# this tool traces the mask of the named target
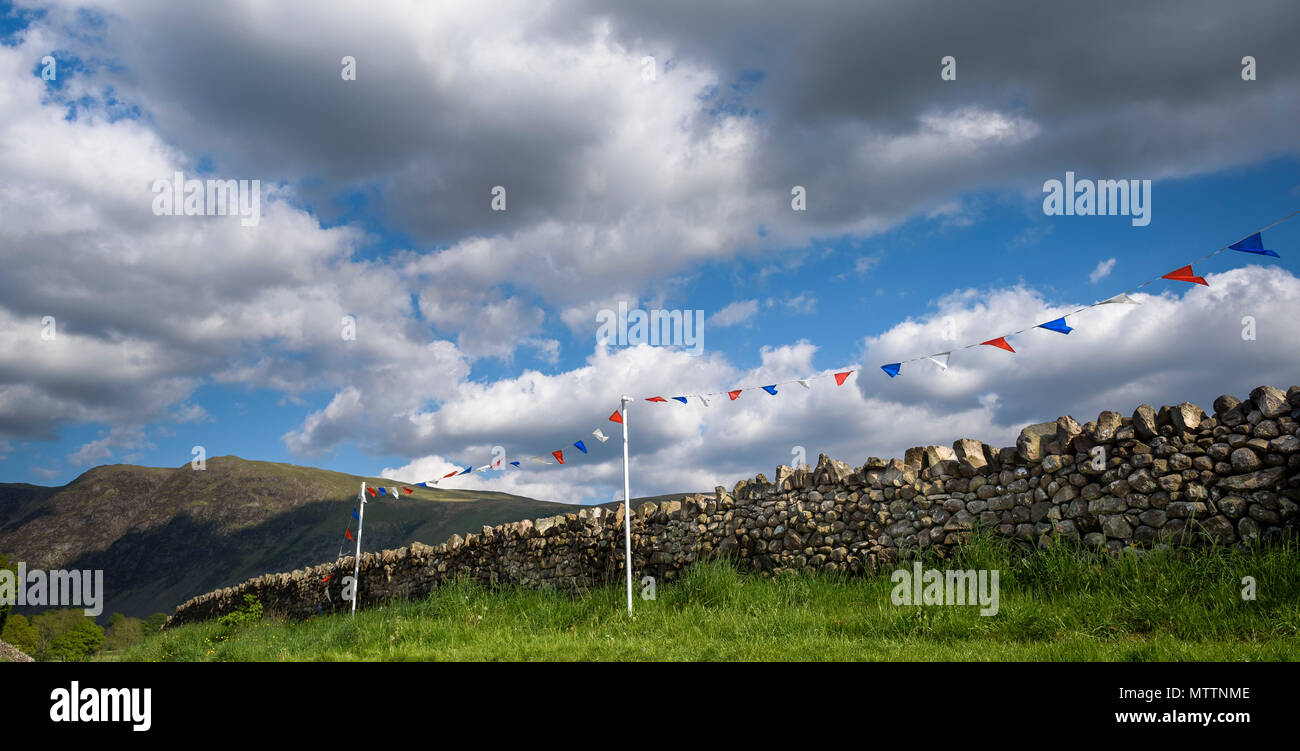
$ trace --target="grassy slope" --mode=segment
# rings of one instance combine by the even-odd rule
[[[1000,613],[983,618],[971,607],[894,607],[888,573],[858,579],[821,575],[794,575],[771,579],[737,571],[723,562],[696,566],[679,581],[660,586],[657,601],[637,600],[634,620],[626,618],[623,589],[613,586],[576,599],[553,593],[510,589],[492,592],[468,584],[446,587],[424,600],[364,611],[356,617],[329,616],[293,624],[260,621],[231,634],[217,623],[197,624],[162,633],[125,652],[104,659],[157,660],[931,660],[1300,660],[1300,547],[1242,553],[1217,550],[1113,559],[1066,548],[1025,556],[994,540],[971,545],[957,564],[935,567],[1000,569]],[[1240,595],[1244,575],[1258,581],[1258,600],[1244,602]]]

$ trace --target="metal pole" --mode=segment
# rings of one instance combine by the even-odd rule
[[[629,453],[628,446],[627,404],[632,400],[629,396],[623,396],[621,400],[621,408],[623,439],[623,453],[625,512],[625,563],[627,587],[627,605],[629,616],[633,610],[632,577],[631,565],[632,561],[632,531],[630,509]]]
[[[355,616],[357,601],[359,597],[359,566],[360,558],[362,529],[364,521],[364,515],[366,484],[363,480],[361,486],[361,490],[359,496],[359,522],[356,543],[356,553],[354,561],[353,594],[351,606],[351,612],[353,617]]]

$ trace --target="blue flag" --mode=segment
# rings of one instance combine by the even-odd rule
[[[379,487],[378,490],[379,495],[386,495],[386,491],[384,487]]]
[[[1229,248],[1233,250],[1275,257],[1280,257],[1276,252],[1263,248],[1262,243],[1262,238],[1260,232],[1255,234],[1229,246]]]
[[[581,440],[574,443],[573,445],[579,449],[584,454],[588,453],[586,448]]]
[[[765,391],[772,395],[777,395],[777,391],[775,385],[762,386]]]
[[[1041,324],[1038,327],[1068,335],[1074,329],[1067,325],[1064,316],[1057,319]]]
[[[360,521],[360,519],[357,510],[354,508],[352,512],[353,517],[359,521]]]
[[[474,467],[470,466],[458,474],[462,475],[470,473],[473,469],[473,468]]]
[[[895,363],[882,366],[880,368],[892,378],[899,374],[901,369],[901,363]]]
[[[681,396],[675,396],[677,397],[673,397],[673,399],[685,404],[687,403],[687,397]]]

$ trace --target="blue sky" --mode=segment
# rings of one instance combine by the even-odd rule
[[[159,20],[145,9],[0,4],[0,90],[10,152],[0,182],[24,191],[5,213],[4,258],[11,271],[1,306],[9,344],[0,371],[0,479],[61,485],[98,463],[183,466],[191,449],[418,481],[488,459],[499,444],[515,459],[587,440],[594,450],[571,466],[466,478],[465,485],[582,502],[610,499],[622,483],[615,445],[589,440],[622,393],[692,393],[853,367],[862,370],[846,387],[670,414],[639,411],[638,495],[727,485],[806,450],[852,461],[964,436],[1008,442],[1024,420],[1154,401],[1200,400],[1295,374],[1300,219],[1264,234],[1280,260],[1226,252],[1197,267],[1215,291],[1164,281],[1140,310],[1071,319],[1077,334],[999,359],[986,352],[955,355],[949,375],[913,368],[891,381],[878,365],[937,351],[930,330],[946,315],[959,321],[961,345],[1042,320],[1050,309],[1093,302],[1160,275],[1300,208],[1300,166],[1295,128],[1297,53],[1276,35],[1255,33],[1242,43],[1266,62],[1257,81],[1241,81],[1237,51],[1206,64],[1200,27],[1173,28],[1159,44],[1144,44],[1157,19],[1119,19],[1109,39],[1146,77],[1054,60],[942,28],[909,48],[874,30],[880,49],[861,50],[840,35],[848,12],[818,5],[799,17],[773,7],[744,22],[747,42],[701,43],[716,10],[679,9],[671,23],[622,7],[591,14],[577,3],[517,14],[501,29],[485,13],[430,9],[350,27],[342,5],[297,23],[293,6],[271,10],[254,38],[238,14]],[[703,357],[670,348],[602,349],[595,344],[595,312],[618,304],[717,313],[733,303],[755,306],[744,321],[706,325]],[[150,182],[173,173],[263,181],[263,223],[148,216]],[[1127,217],[1046,217],[1040,187],[1070,169],[1085,179],[1152,179],[1151,225],[1134,228]],[[36,338],[42,315],[54,315],[71,340],[56,351]],[[359,336],[351,350],[332,337],[340,312],[358,316]],[[1040,34],[1062,43],[1091,41],[1061,18]],[[959,80],[940,82],[937,51],[959,50]],[[1260,339],[1239,350],[1242,311],[1259,318]],[[339,52],[358,57],[359,80],[339,80]],[[490,212],[488,188],[508,187],[511,209]],[[243,63],[211,76],[220,50],[237,50]],[[790,211],[790,185],[807,186],[809,211]],[[815,54],[772,31],[794,23]],[[875,81],[860,69],[916,61]],[[59,79],[41,80],[43,55],[59,58]],[[655,81],[644,81],[642,56],[661,59]],[[478,29],[483,51],[462,41]],[[846,72],[843,56],[868,56]],[[1206,118],[1216,106],[1237,118]]]

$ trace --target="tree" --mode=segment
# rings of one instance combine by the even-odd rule
[[[0,632],[3,632],[6,623],[6,619],[9,617],[12,607],[12,602],[0,600]],[[0,570],[9,570],[13,572],[14,576],[15,587],[22,586],[17,580],[17,571],[16,566],[11,565],[6,556],[0,552]]]
[[[110,617],[104,647],[111,650],[119,650],[124,649],[142,641],[144,633],[144,623],[141,619],[127,617],[119,613],[113,613]]]
[[[42,655],[43,661],[84,661],[94,655],[102,646],[105,640],[105,630],[88,617],[83,617],[72,630],[66,632],[54,639]]]
[[[6,622],[2,632],[0,632],[0,640],[11,644],[33,658],[37,657],[40,644],[40,634],[30,623],[26,617],[20,614],[12,614]]]
[[[168,616],[164,613],[155,613],[144,620],[144,631],[146,635],[155,634],[161,630]]]

